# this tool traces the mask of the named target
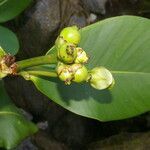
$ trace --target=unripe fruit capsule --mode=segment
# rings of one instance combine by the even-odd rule
[[[64,68],[60,74],[59,77],[60,81],[61,80],[66,82],[64,83],[68,85],[71,84],[72,77],[72,73],[66,68]]]
[[[65,63],[69,64],[73,63],[77,55],[77,53],[75,49],[75,46],[72,44],[66,43],[64,44],[63,44],[57,52],[58,52],[58,56],[59,60],[60,60]]]
[[[64,40],[65,40],[70,43],[72,43],[76,45],[79,44],[80,40],[81,37],[79,32],[77,26],[73,26],[71,27],[67,27],[62,30],[60,34],[60,36],[64,38]]]
[[[56,69],[56,71],[60,80],[66,82],[64,83],[68,85],[71,84],[71,80],[73,79],[73,73],[71,67],[68,65],[62,64],[64,63],[59,63]]]
[[[57,50],[60,49],[63,44],[67,43],[66,39],[65,41],[63,37],[59,36],[58,36],[55,42],[55,45]]]
[[[78,83],[86,81],[88,74],[88,70],[87,69],[84,65],[78,64],[74,64],[71,66],[74,73],[74,76],[73,81]]]
[[[113,86],[115,82],[114,83],[114,79],[110,71],[103,67],[97,67],[93,69],[92,69],[89,74],[89,77],[88,81],[89,81],[91,86],[96,89],[101,90],[108,88],[112,88],[112,86]]]
[[[87,62],[89,58],[86,53],[82,48],[78,47],[76,48],[77,54],[77,56],[75,60],[75,63],[81,63],[82,64],[87,63]]]

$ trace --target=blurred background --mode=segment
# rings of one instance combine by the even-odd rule
[[[31,82],[27,82],[19,77],[11,79],[9,78],[5,79],[5,85],[10,96],[17,106],[23,110],[28,119],[32,120],[38,125],[40,129],[38,133],[24,141],[16,150],[150,150],[150,115],[147,113],[137,117],[125,120],[109,122],[101,122],[76,115],[64,109],[51,101],[45,96],[38,92]],[[34,0],[34,2],[18,17],[14,20],[4,24],[7,26],[15,32],[16,32],[20,42],[21,47],[16,59],[19,60],[45,54],[48,49],[53,46],[55,40],[62,28],[67,26],[76,25],[81,28],[106,18],[123,15],[131,15],[142,16],[150,19],[150,0]]]

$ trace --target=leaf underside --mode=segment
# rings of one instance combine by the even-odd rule
[[[16,36],[13,32],[8,29],[4,27],[0,26],[0,45],[6,52],[11,54],[14,55],[18,52],[19,48],[19,44],[18,40]]]
[[[97,66],[103,66],[112,71],[115,81],[115,85],[112,89],[99,91],[91,88],[87,83],[81,84],[72,84],[69,86],[67,86],[62,82],[57,79],[49,79],[40,77],[32,76],[31,80],[33,81],[35,85],[42,93],[46,95],[52,100],[63,107],[77,114],[87,117],[96,119],[102,121],[107,121],[123,119],[135,116],[150,110],[150,66],[150,29],[149,31],[150,24],[150,20],[141,17],[129,16],[119,16],[121,17],[116,17],[105,20],[86,27],[80,30],[82,39],[81,38],[80,46],[87,52],[90,57],[90,60],[87,66],[90,69]]]
[[[26,137],[31,135],[37,131],[37,127],[32,123],[24,118],[24,117],[21,113],[10,101],[8,95],[7,95],[3,86],[2,81],[0,83],[0,120],[0,148],[12,149],[13,148],[17,146],[20,142],[26,138]]]
[[[16,0],[1,0],[0,3],[0,22],[5,22],[12,19],[21,13],[32,1],[33,0],[18,0],[20,1]]]

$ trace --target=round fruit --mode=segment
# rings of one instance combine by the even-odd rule
[[[78,47],[76,48],[77,54],[77,56],[75,60],[75,63],[81,63],[82,64],[87,63],[87,62],[89,58],[86,53],[82,48]]]
[[[71,80],[73,79],[73,74],[72,70],[69,65],[66,65],[62,63],[59,63],[57,67],[56,71],[60,80],[65,82],[65,84],[69,84],[67,85],[71,84]]]
[[[55,42],[55,45],[57,50],[61,48],[62,45],[66,43],[66,42],[63,37],[59,36],[58,37]]]
[[[89,81],[91,86],[96,89],[101,90],[112,87],[113,86],[115,82],[114,83],[114,79],[110,71],[103,67],[97,67],[93,69],[92,69],[89,74],[89,78],[88,81]]]
[[[73,81],[79,83],[85,81],[86,81],[88,75],[88,71],[86,67],[80,64],[73,64],[72,67],[73,73],[74,71],[74,76]]]
[[[65,28],[61,31],[60,36],[64,38],[64,40],[65,40],[70,43],[72,43],[76,45],[79,44],[80,40],[81,37],[77,27],[75,26],[71,26],[73,27],[67,27]]]
[[[69,64],[73,63],[77,55],[76,50],[74,45],[72,44],[64,43],[66,44],[64,44],[60,47],[61,48],[57,50],[58,55],[57,55],[60,61],[65,62],[63,63]]]

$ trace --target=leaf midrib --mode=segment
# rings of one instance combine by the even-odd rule
[[[0,116],[3,115],[9,115],[20,116],[22,116],[18,114],[13,112],[5,111],[0,111]]]
[[[0,2],[0,6],[4,5],[8,0],[3,0],[5,1]]]
[[[142,75],[150,74],[150,72],[138,72],[134,71],[136,72],[132,71],[111,71],[111,73],[116,74],[144,74]]]

